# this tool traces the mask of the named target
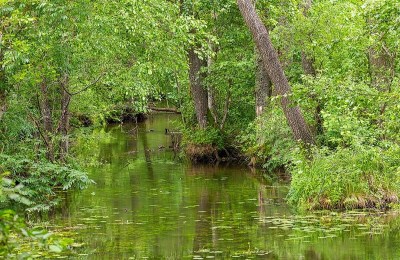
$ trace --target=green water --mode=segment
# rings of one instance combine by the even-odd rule
[[[310,215],[296,215],[285,202],[288,186],[277,181],[261,179],[258,174],[245,167],[229,166],[191,166],[174,160],[174,154],[168,149],[171,139],[165,133],[164,128],[173,128],[173,121],[179,119],[175,115],[157,114],[137,126],[133,124],[125,124],[94,131],[91,142],[79,143],[83,149],[77,156],[95,165],[88,170],[96,184],[84,191],[68,194],[59,213],[50,220],[56,229],[73,231],[77,241],[84,244],[79,257],[85,259],[272,259],[400,259],[400,241],[399,232],[400,222],[395,214],[355,212],[341,213],[321,213]]]

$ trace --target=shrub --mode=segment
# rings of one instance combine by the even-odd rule
[[[46,210],[57,203],[57,197],[55,191],[58,189],[66,190],[75,188],[82,189],[93,182],[88,177],[86,173],[80,171],[69,167],[52,163],[45,161],[35,161],[16,156],[12,157],[4,154],[0,154],[0,172],[8,172],[9,187],[16,185],[15,187],[19,189],[28,200],[32,201],[29,210]],[[6,201],[10,202],[9,196]]]
[[[275,105],[271,110],[267,111],[260,117],[250,124],[243,134],[239,138],[240,145],[243,152],[249,157],[254,157],[257,159],[257,163],[263,167],[271,171],[275,169],[289,164],[291,160],[291,150],[297,145],[293,139],[292,134],[281,109],[279,106]]]
[[[202,130],[196,130],[185,128],[182,131],[183,140],[182,145],[183,145],[185,154],[190,161],[195,162],[211,162],[217,160],[216,154],[217,154],[219,149],[223,149],[226,145],[224,134],[218,129],[210,127]]]
[[[205,145],[209,145],[220,148],[224,147],[225,142],[224,141],[224,137],[222,132],[218,129],[210,127],[207,128],[202,130],[197,130],[185,128],[182,131],[184,139],[183,142],[184,145],[188,144]]]

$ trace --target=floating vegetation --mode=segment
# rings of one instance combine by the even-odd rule
[[[381,235],[388,226],[385,222],[387,216],[385,213],[379,212],[352,211],[343,213],[331,212],[327,214],[322,213],[314,215],[300,216],[292,215],[294,216],[272,217],[270,216],[258,219],[260,222],[266,225],[268,229],[277,229],[287,231],[296,231],[306,233],[318,233],[317,239],[336,238],[341,232],[349,232],[353,231],[357,233],[357,236],[370,235]],[[291,233],[286,241],[297,239],[308,238],[308,236],[302,236],[296,233]]]

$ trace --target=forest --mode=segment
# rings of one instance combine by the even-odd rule
[[[0,0],[0,259],[54,258],[59,257],[134,259],[145,257],[155,259],[253,258],[259,256],[264,259],[394,259],[400,256],[393,241],[399,242],[400,158],[400,2],[395,0],[67,0]],[[350,248],[347,254],[335,255],[335,248]],[[90,239],[92,232],[99,232],[98,238]],[[336,237],[342,237],[345,245],[340,244]]]

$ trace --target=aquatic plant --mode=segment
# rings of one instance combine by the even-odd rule
[[[50,258],[59,257],[61,253],[65,254],[69,254],[73,251],[69,250],[78,244],[73,244],[74,240],[70,238],[58,236],[39,227],[33,228],[26,225],[23,219],[17,215],[13,210],[0,210],[0,258],[13,259]]]

